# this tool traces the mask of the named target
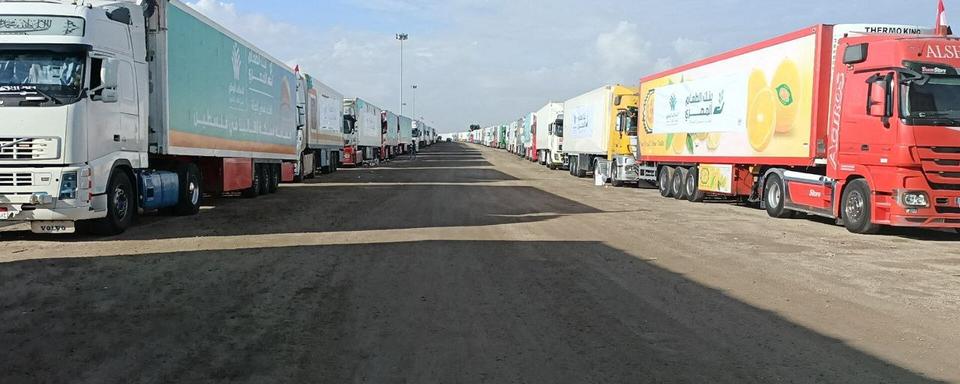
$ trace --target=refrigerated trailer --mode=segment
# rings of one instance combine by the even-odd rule
[[[381,159],[384,160],[397,156],[400,151],[400,124],[399,117],[394,113],[390,111],[382,111],[384,142]]]
[[[345,134],[345,145],[342,163],[346,165],[359,166],[379,159],[379,154],[383,143],[381,109],[360,98],[353,98],[344,100],[344,118],[348,121],[350,134]]]
[[[563,163],[559,140],[555,135],[562,132],[557,131],[558,127],[562,127],[562,119],[563,103],[557,103],[551,102],[546,105],[535,113],[536,123],[534,137],[536,156],[536,160],[541,164],[549,167],[552,169]]]
[[[33,232],[54,233],[74,232],[78,223],[87,224],[95,233],[118,234],[132,225],[139,210],[167,209],[181,215],[198,213],[202,194],[241,191],[248,197],[275,191],[284,170],[292,171],[298,158],[296,96],[297,77],[291,68],[177,0],[132,2],[90,0],[80,4],[67,0],[39,2],[0,1],[0,120],[4,126],[0,139],[0,221],[30,222]]]
[[[760,203],[772,217],[783,218],[802,212],[835,219],[853,233],[874,233],[882,226],[960,228],[960,133],[954,128],[960,124],[960,60],[956,38],[931,35],[929,30],[909,25],[818,25],[641,79],[640,167],[646,179],[657,179],[663,195],[698,201],[709,195],[735,196]]]
[[[344,98],[342,94],[307,74],[303,74],[299,76],[298,89],[298,108],[300,112],[301,138],[300,160],[295,173],[297,179],[312,177],[321,173],[335,172],[341,159],[341,153],[344,148],[343,115],[343,106]]]
[[[620,85],[602,87],[566,101],[563,108],[563,149],[571,176],[584,177],[598,169],[605,174],[603,178],[612,180],[614,184],[639,181],[634,170],[634,158],[637,136],[636,119],[629,119],[631,110],[636,113],[637,89]]]
[[[398,119],[399,119],[399,123],[400,137],[399,141],[400,153],[405,153],[410,150],[410,146],[414,143],[413,128],[413,120],[408,117],[400,115]]]

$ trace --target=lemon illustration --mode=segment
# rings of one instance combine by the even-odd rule
[[[721,134],[719,133],[708,133],[706,141],[708,150],[713,151],[719,148],[720,144]]]
[[[675,133],[673,138],[672,145],[673,152],[677,154],[682,154],[686,148],[687,138],[688,133]]]
[[[705,140],[708,138],[709,134],[707,133],[696,133],[692,135],[696,140],[701,141]]]
[[[765,73],[759,69],[755,69],[751,71],[748,82],[748,102],[752,100],[758,93],[768,87]]]
[[[771,86],[776,94],[777,99],[776,128],[776,133],[786,133],[792,130],[796,117],[798,109],[798,104],[797,100],[798,96],[800,77],[798,68],[794,61],[786,58],[778,67],[773,77]]]
[[[770,142],[774,132],[775,128],[777,105],[776,97],[772,91],[768,89],[763,89],[754,98],[748,109],[747,116],[747,131],[750,144],[756,152],[761,152],[766,149]]]

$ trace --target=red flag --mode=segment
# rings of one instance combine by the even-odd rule
[[[943,0],[939,0],[937,13],[936,26],[935,31],[937,35],[946,36],[949,32],[949,27],[946,20],[946,15]]]
[[[298,73],[300,72],[299,65],[296,65],[294,71],[296,72],[294,73]]]

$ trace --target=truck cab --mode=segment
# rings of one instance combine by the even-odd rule
[[[132,2],[94,1],[87,5],[64,2],[0,2],[0,121],[5,122],[0,138],[0,220],[30,221],[35,232],[71,232],[74,221],[105,218],[108,213],[108,197],[118,199],[113,209],[124,209],[123,214],[132,216],[136,207],[135,196],[115,196],[107,191],[109,180],[115,172],[121,172],[134,181],[133,171],[147,166],[149,89],[144,11]]]
[[[857,232],[873,232],[881,225],[960,228],[960,71],[960,39],[939,36],[897,37],[875,35],[840,39],[832,85],[832,106],[825,148],[827,177],[836,183],[826,193],[835,202],[831,207],[833,216],[842,217],[848,228]]]
[[[357,123],[358,119],[355,100],[344,100],[343,134],[344,140],[343,155],[341,160],[341,164],[353,166],[361,164],[363,159],[358,153],[358,136]]]
[[[635,156],[638,148],[638,110],[639,96],[635,90],[623,87],[616,87],[614,97],[614,114],[611,118],[616,121],[610,126],[614,128],[610,135],[610,142],[608,146],[607,159],[610,163],[610,171],[609,178],[616,187],[627,183],[634,183],[639,182],[639,170]]]

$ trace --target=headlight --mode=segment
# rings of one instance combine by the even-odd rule
[[[902,206],[911,208],[924,207],[930,207],[929,199],[926,193],[921,191],[905,191],[900,193],[900,202]]]
[[[62,174],[60,187],[59,200],[73,199],[77,199],[77,172],[67,172]]]

